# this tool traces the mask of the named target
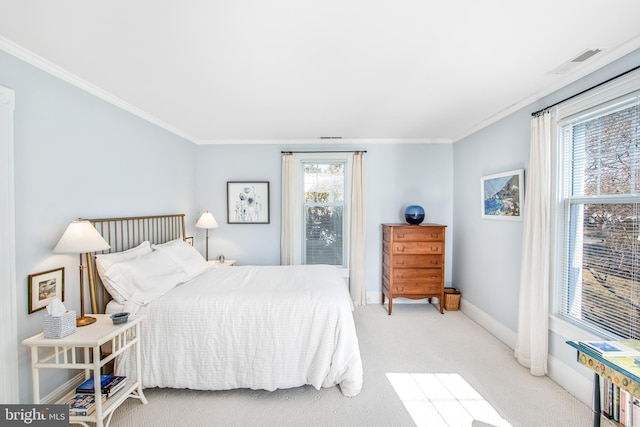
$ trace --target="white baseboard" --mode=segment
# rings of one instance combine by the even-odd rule
[[[62,400],[69,391],[70,390],[74,389],[79,385],[85,380],[85,376],[84,372],[80,372],[62,385],[58,387],[52,392],[46,396],[41,399],[42,404],[53,404],[57,403]]]
[[[557,383],[575,397],[586,405],[590,407],[592,406],[593,393],[593,383],[578,372],[552,356],[549,356],[547,361],[548,365],[548,371],[547,376]]]
[[[466,316],[473,320],[493,335],[512,349],[515,349],[516,337],[516,333],[474,305],[470,303],[463,298],[461,298],[460,309]]]
[[[558,359],[550,355],[547,360],[548,368],[547,376],[589,407],[592,405],[592,382],[580,373],[568,366]],[[514,350],[517,339],[517,334],[474,305],[461,298],[460,309],[461,311],[510,348]]]
[[[582,374],[573,369],[558,359],[550,355],[548,358],[548,371],[547,376],[589,407],[592,405],[592,382]],[[515,349],[517,338],[517,333],[502,324],[482,310],[467,301],[461,297],[460,306],[460,311],[478,324],[510,348]],[[367,292],[367,303],[372,304],[381,304],[381,292]],[[403,299],[394,300],[394,304],[399,303],[426,303],[425,300],[416,301],[402,298]]]
[[[381,292],[367,292],[366,295],[366,300],[367,304],[380,304],[381,302],[381,296],[382,296]]]

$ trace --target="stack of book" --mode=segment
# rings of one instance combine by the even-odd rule
[[[617,385],[603,375],[600,375],[600,384],[601,410],[603,417],[616,421],[619,425],[624,427],[640,425],[640,401],[631,394]],[[589,351],[609,361],[618,368],[640,379],[640,340],[627,339],[614,341],[580,341],[579,345]]]
[[[87,416],[91,414],[95,411],[95,394],[94,377],[91,377],[76,388],[76,395],[66,402],[69,407],[69,415],[74,416]],[[101,375],[100,379],[101,383],[101,393],[103,403],[125,386],[127,376]]]
[[[640,357],[640,340],[630,339],[625,340],[609,341],[579,341],[580,346],[604,358],[617,357],[623,356],[626,357],[631,356]]]
[[[65,403],[69,406],[69,416],[87,416],[91,414],[95,411],[95,394],[82,394],[78,393],[73,397]],[[102,394],[102,403],[106,402],[107,396]]]
[[[603,417],[617,422],[619,426],[626,427],[636,426],[637,424],[633,422],[640,419],[640,400],[635,397],[629,392],[621,388],[602,375],[600,384],[601,396],[601,413]]]

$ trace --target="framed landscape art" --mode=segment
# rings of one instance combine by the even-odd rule
[[[481,200],[482,218],[512,220],[521,220],[522,216],[522,208],[524,197],[524,169],[520,169],[481,177]]]
[[[29,302],[28,313],[32,313],[43,309],[56,297],[64,302],[64,267],[34,274],[28,276],[28,296]]]

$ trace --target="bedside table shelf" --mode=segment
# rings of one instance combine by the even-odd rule
[[[33,384],[33,397],[35,405],[41,403],[39,369],[76,369],[85,371],[85,379],[92,377],[99,388],[101,371],[104,366],[128,349],[136,352],[136,369],[135,378],[128,377],[126,386],[104,402],[98,397],[100,390],[96,391],[96,409],[90,416],[70,416],[70,422],[88,426],[88,422],[94,423],[99,427],[108,426],[114,411],[128,398],[138,398],[146,405],[147,401],[143,392],[141,380],[140,325],[144,316],[130,316],[129,321],[121,325],[113,325],[109,315],[90,315],[98,320],[93,324],[77,328],[75,333],[59,339],[45,338],[43,332],[25,340],[23,344],[31,348]],[[110,344],[112,353],[102,358],[101,348],[104,344]],[[71,389],[59,403],[64,403],[76,394]]]

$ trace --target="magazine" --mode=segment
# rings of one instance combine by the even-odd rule
[[[640,341],[636,340],[616,340],[614,341],[579,341],[579,345],[584,348],[600,356],[605,357],[632,356],[636,356],[640,357]]]
[[[91,394],[77,394],[65,403],[65,404],[69,406],[69,415],[74,416],[87,416],[91,414],[95,411],[95,396],[92,392]],[[102,400],[103,404],[106,401],[107,397],[106,395],[102,395]]]
[[[638,377],[640,377],[640,356],[611,356],[606,358],[609,361],[613,363],[617,366],[623,369],[629,373]]]

